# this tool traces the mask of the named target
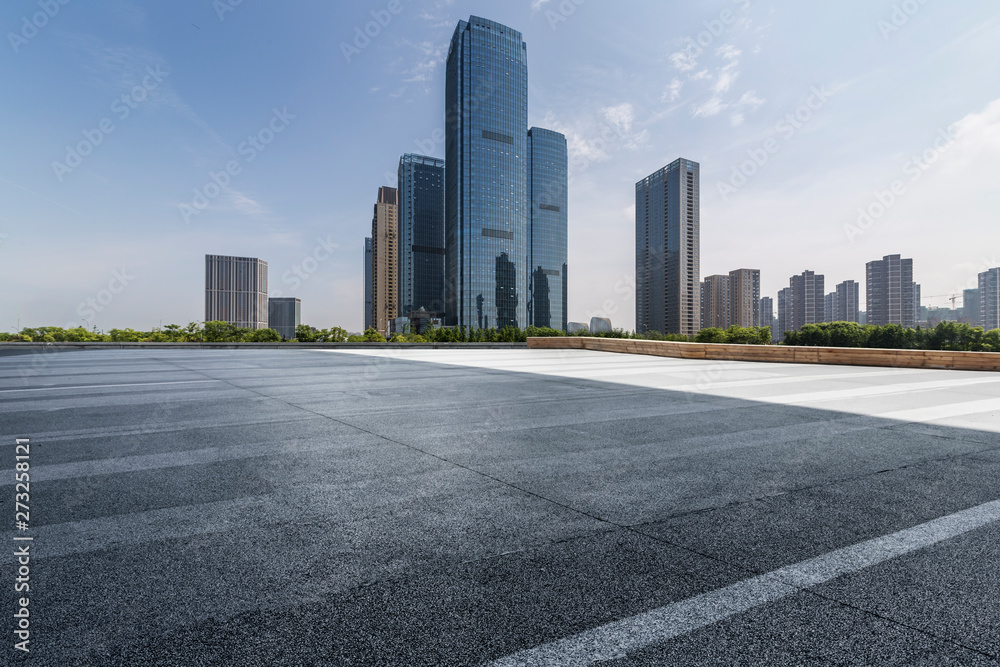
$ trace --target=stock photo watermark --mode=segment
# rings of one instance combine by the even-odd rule
[[[692,36],[685,37],[682,41],[684,46],[680,51],[672,56],[675,66],[689,64],[693,68],[694,64],[704,51],[726,32],[726,29],[736,24],[739,18],[733,9],[728,8],[721,11],[715,19],[703,21],[702,25],[705,29]],[[750,7],[750,0],[732,0],[733,4],[738,5],[737,9],[744,11]]]
[[[29,653],[31,640],[30,585],[31,545],[34,537],[24,534],[30,530],[30,440],[26,438],[15,438],[15,457],[14,517],[15,527],[20,534],[15,534],[13,555],[15,560],[14,592],[20,596],[15,598],[14,626],[13,632],[15,638],[14,649]]]
[[[552,31],[555,31],[560,23],[566,22],[586,0],[561,0],[555,9],[547,9],[545,12],[545,17]]]
[[[347,63],[350,64],[355,56],[359,55],[381,34],[383,30],[389,26],[395,16],[399,15],[403,9],[403,0],[390,0],[383,9],[369,11],[372,19],[361,26],[355,26],[351,42],[341,42],[339,47]]]
[[[296,290],[316,272],[321,264],[327,261],[340,246],[331,239],[329,234],[325,239],[317,238],[313,251],[282,274],[282,283],[292,290]],[[280,289],[271,290],[269,296],[277,298],[285,295]]]
[[[858,217],[854,223],[845,224],[843,230],[848,241],[853,244],[858,237],[862,236],[898,202],[909,191],[909,185],[917,182],[957,140],[958,126],[954,124],[946,128],[939,129],[934,143],[920,153],[909,158],[902,166],[902,173],[910,178],[893,180],[887,187],[876,190],[873,194],[873,200],[868,204],[857,208]]]
[[[735,194],[781,150],[783,142],[787,142],[794,138],[829,100],[834,93],[826,89],[825,85],[811,88],[810,95],[793,111],[788,113],[775,124],[774,131],[778,136],[769,137],[760,146],[746,150],[747,159],[732,167],[729,181],[717,181],[716,188],[723,202],[728,201],[729,197]]]
[[[83,139],[74,145],[66,145],[64,162],[52,161],[52,169],[57,179],[61,184],[65,177],[82,164],[85,158],[93,153],[117,127],[112,117],[105,117],[92,129],[82,130]],[[117,118],[119,122],[125,121],[140,104],[146,100],[151,92],[157,89],[169,73],[162,70],[160,65],[147,67],[141,84],[134,86],[130,91],[115,98],[110,105],[110,110]]]
[[[59,14],[61,7],[68,5],[71,0],[40,0],[37,4],[40,10],[30,15],[22,16],[20,30],[16,33],[12,31],[7,33],[8,40],[15,54],[19,53],[21,48],[38,35],[40,30],[44,29],[49,23],[53,19]]]
[[[243,0],[213,0],[213,8],[217,15],[220,22],[224,21],[228,13],[234,12],[236,8],[242,4]]]
[[[281,109],[273,108],[270,121],[254,134],[248,135],[246,139],[238,145],[236,151],[242,159],[231,159],[220,171],[210,171],[208,181],[200,187],[194,188],[190,203],[178,203],[178,210],[185,223],[190,223],[192,218],[208,208],[211,202],[221,195],[230,184],[233,178],[242,173],[244,167],[252,162],[275,140],[276,136],[285,130],[297,116],[288,112],[287,107]]]
[[[892,35],[900,30],[909,23],[910,19],[918,13],[928,0],[904,0],[904,2],[893,5],[890,15],[886,18],[881,19],[877,22],[877,26],[884,40],[888,41]]]

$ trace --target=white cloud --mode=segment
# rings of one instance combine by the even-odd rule
[[[685,51],[679,51],[670,55],[669,59],[675,68],[682,72],[690,71],[698,65],[696,57],[692,53]]]
[[[602,113],[607,121],[613,125],[620,132],[625,134],[630,133],[634,119],[634,111],[631,103],[624,103],[619,105],[602,109]]]
[[[680,98],[683,83],[675,77],[664,92],[661,97],[662,100],[672,102]]]
[[[748,107],[752,110],[755,110],[766,102],[765,100],[757,96],[755,91],[751,90],[743,94],[737,104],[738,107]]]
[[[717,97],[713,97],[703,104],[695,107],[692,110],[692,118],[705,117],[711,117],[716,115],[727,108],[728,108],[728,105],[722,102],[721,98]]]
[[[744,124],[745,117],[743,113],[738,112],[731,115],[730,119],[732,127],[738,127]]]

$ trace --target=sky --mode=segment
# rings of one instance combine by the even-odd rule
[[[634,183],[681,156],[701,163],[701,276],[743,268],[760,268],[762,296],[773,296],[806,268],[826,275],[826,292],[845,279],[864,283],[865,263],[891,253],[911,257],[926,305],[948,306],[948,296],[974,286],[978,272],[1000,265],[1000,48],[1000,9],[994,0],[843,0],[837,3],[749,0],[619,0],[428,1],[228,0],[7,0],[0,5],[0,90],[0,281],[0,330],[45,325],[143,329],[204,318],[204,254],[254,256],[269,262],[270,295],[300,297],[303,323],[359,331],[363,323],[363,245],[379,185],[394,185],[399,155],[410,151],[443,158],[444,62],[456,22],[477,14],[522,31],[528,53],[529,123],[566,133],[569,149],[569,321],[609,316],[616,327],[634,327]]]

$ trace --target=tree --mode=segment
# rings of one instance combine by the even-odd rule
[[[266,328],[268,329],[257,329],[252,331],[249,336],[249,341],[257,343],[266,342],[281,342],[283,337],[274,329]]]
[[[365,342],[378,342],[385,343],[386,339],[385,336],[372,327],[369,327],[364,333],[363,337]]]

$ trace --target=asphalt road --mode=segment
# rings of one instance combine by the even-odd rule
[[[1000,649],[1000,374],[682,360],[579,351],[473,350],[256,351],[125,350],[0,356],[0,507],[6,515],[5,552],[30,544],[30,654],[14,649],[18,594],[8,593],[0,663],[50,665],[576,665],[797,665],[801,664],[996,665]],[[30,527],[13,531],[15,438],[30,439]],[[15,556],[0,557],[0,586],[12,587],[18,574]]]

